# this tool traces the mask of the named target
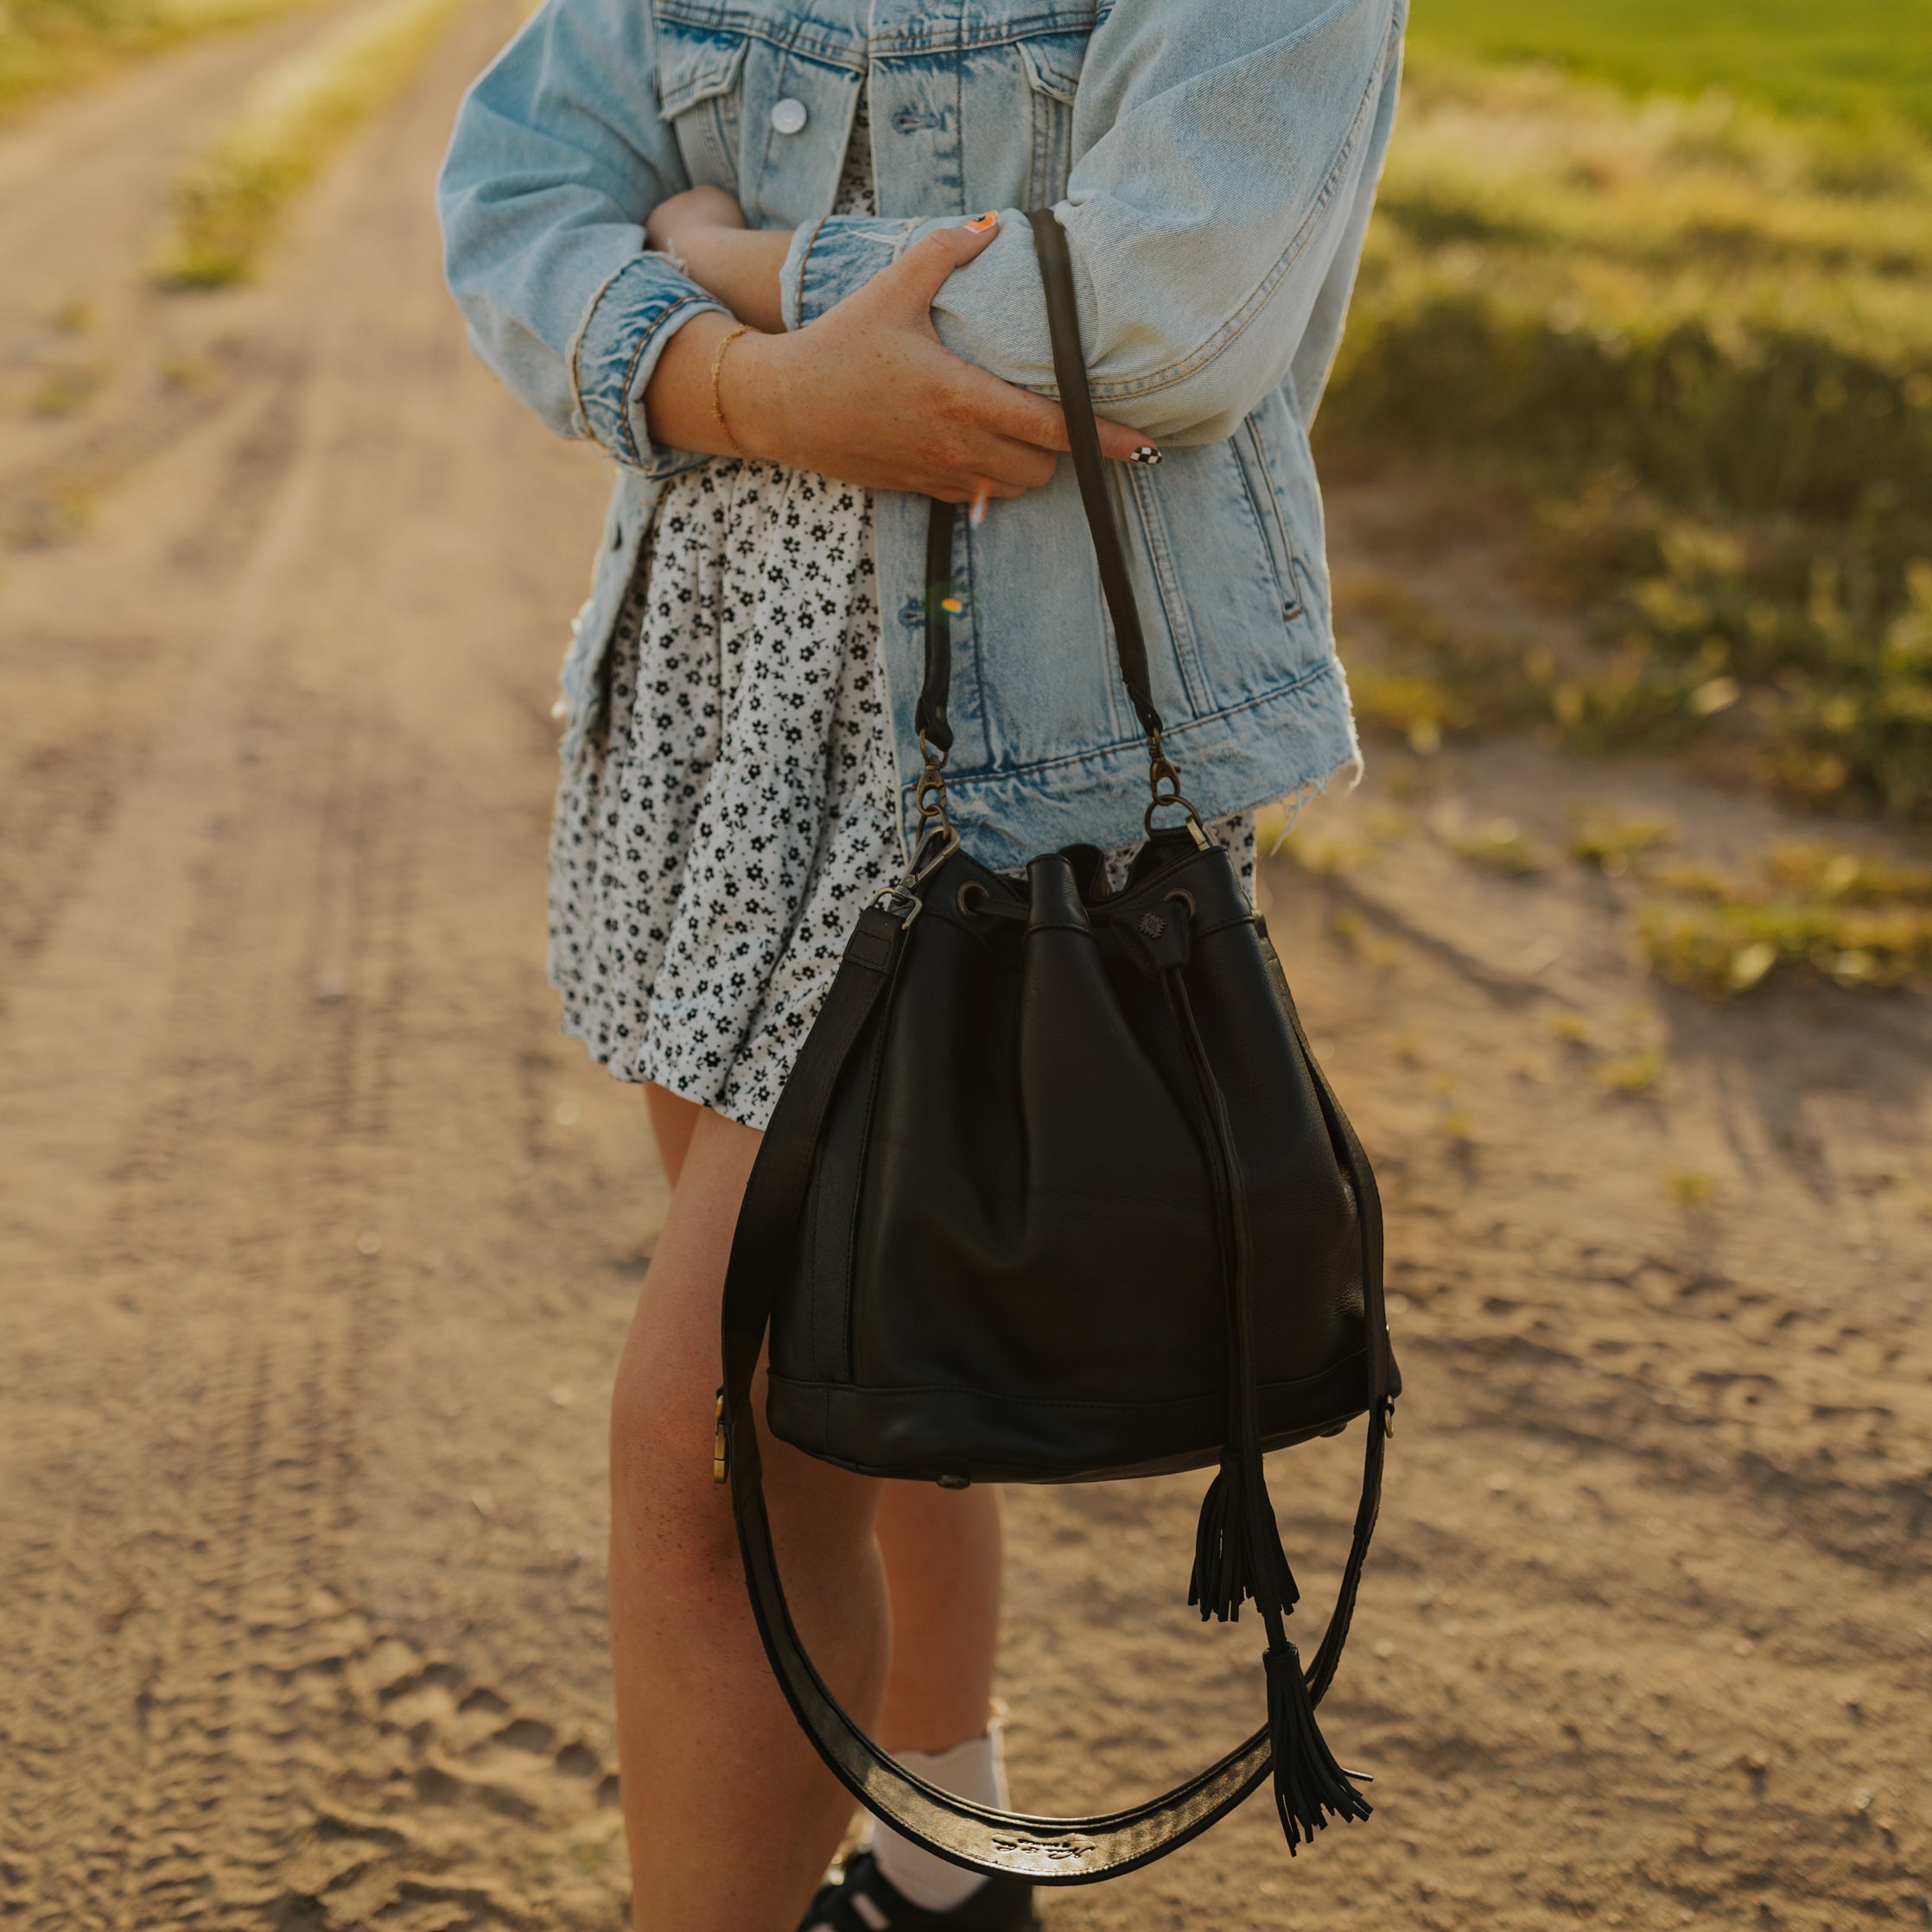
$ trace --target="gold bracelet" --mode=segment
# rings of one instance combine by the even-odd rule
[[[734,341],[749,331],[750,325],[740,323],[721,340],[714,354],[710,373],[710,399],[712,414],[732,452],[740,459],[747,459],[747,454],[733,432],[726,418],[721,403],[721,372],[726,353]]]

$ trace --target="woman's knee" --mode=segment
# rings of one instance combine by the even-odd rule
[[[696,1382],[621,1372],[613,1396],[610,1439],[610,1471],[613,1515],[619,1525],[639,1528],[652,1524],[665,1531],[732,1545],[733,1536],[727,1492],[714,1480],[715,1395]]]

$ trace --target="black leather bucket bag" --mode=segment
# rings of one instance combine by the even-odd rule
[[[1278,959],[1225,852],[1206,836],[1166,754],[1087,389],[1064,234],[1050,214],[1033,214],[1058,378],[1125,683],[1151,747],[1150,836],[1118,893],[1089,847],[1039,856],[1020,880],[988,870],[959,847],[944,796],[954,512],[932,511],[918,846],[905,880],[863,912],[763,1141],[743,1202],[727,1278],[716,1474],[729,1484],[754,1613],[778,1681],[827,1764],[862,1804],[933,1852],[973,1869],[1052,1884],[1096,1880],[1144,1864],[1200,1833],[1270,1778],[1291,1850],[1332,1817],[1365,1818],[1369,1807],[1322,1740],[1313,1712],[1335,1676],[1373,1527],[1398,1380],[1385,1323],[1380,1204],[1369,1161],[1308,1048]],[[768,1423],[774,1436],[837,1465],[880,1478],[1065,1483],[1213,1467],[1198,1525],[1189,1601],[1225,1620],[1252,1598],[1266,1635],[1267,1721],[1222,1761],[1150,1803],[1103,1817],[1047,1819],[1002,1813],[958,1800],[901,1770],[838,1706],[801,1648],[783,1596],[761,1491],[752,1389],[769,1336]],[[1339,1431],[1365,1418],[1364,1483],[1338,1598],[1325,1634],[1306,1663],[1287,1630],[1297,1593],[1265,1484],[1263,1451]]]

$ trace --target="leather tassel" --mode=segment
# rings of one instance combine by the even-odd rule
[[[1357,1821],[1368,1819],[1372,1808],[1331,1754],[1319,1728],[1298,1653],[1293,1644],[1286,1643],[1265,1654],[1274,1784],[1278,1813],[1292,1856],[1300,1842],[1312,1842],[1314,1832],[1325,1827],[1331,1816]]]
[[[1241,1603],[1249,1592],[1245,1568],[1242,1525],[1246,1516],[1238,1478],[1238,1465],[1225,1458],[1204,1496],[1198,1523],[1194,1560],[1187,1603],[1198,1606],[1203,1622],[1214,1618],[1227,1622],[1238,1619]]]
[[[1300,1594],[1281,1541],[1259,1468],[1239,1452],[1227,1452],[1200,1508],[1188,1604],[1199,1608],[1203,1621],[1236,1621],[1243,1600],[1251,1597],[1261,1606],[1268,1599],[1283,1612],[1291,1610]],[[1249,1493],[1249,1469],[1255,1465],[1259,1495]],[[1254,1533],[1257,1525],[1260,1537],[1258,1551]]]

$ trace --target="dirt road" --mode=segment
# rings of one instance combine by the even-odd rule
[[[175,161],[296,26],[182,54],[0,139],[0,1917],[25,1928],[614,1928],[625,1891],[602,1658],[602,1415],[612,1360],[664,1201],[638,1103],[557,1039],[540,960],[551,674],[601,507],[597,462],[546,439],[469,359],[438,279],[428,190],[457,92],[507,28],[496,5],[473,10],[415,88],[326,180],[259,289],[183,300],[149,293],[139,264]],[[1287,1863],[1264,1806],[1146,1875],[1052,1902],[1052,1924],[1076,1929],[1932,1925],[1932,1457],[1926,1140],[1932,1020],[1923,999],[1784,989],[1733,1010],[1658,996],[1630,953],[1624,887],[1568,866],[1521,881],[1473,872],[1447,849],[1457,824],[1503,810],[1550,842],[1573,794],[1665,804],[1706,848],[1753,848],[1776,832],[1769,810],[1632,767],[1560,770],[1529,747],[1383,761],[1365,792],[1309,820],[1334,869],[1270,868],[1271,917],[1313,1030],[1387,1178],[1407,1380],[1389,1502],[1331,1732],[1375,1776],[1377,1816]],[[1191,1625],[1181,1605],[1198,1478],[1152,1487],[1016,1496],[1008,1681],[1017,1795],[1041,1810],[1125,1799],[1242,1733],[1261,1695],[1252,1636]],[[1287,1464],[1276,1490],[1312,1599],[1344,1541],[1354,1449]],[[1368,505],[1341,504],[1338,549],[1361,552]],[[1645,1055],[1654,1083],[1630,1095],[1603,1075]]]

